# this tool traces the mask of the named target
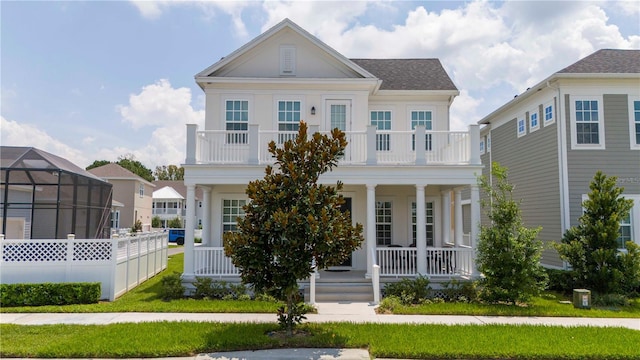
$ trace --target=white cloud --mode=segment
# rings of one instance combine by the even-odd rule
[[[87,162],[86,153],[80,150],[71,147],[55,139],[42,130],[33,125],[5,119],[2,115],[0,118],[1,126],[1,142],[3,146],[18,146],[35,147],[66,159],[83,168]]]
[[[468,125],[477,122],[482,115],[478,113],[479,105],[483,102],[482,98],[477,99],[468,94],[468,90],[461,90],[459,96],[455,98],[450,110],[450,129],[453,131],[464,131],[468,130]]]

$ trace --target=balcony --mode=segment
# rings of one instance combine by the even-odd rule
[[[186,214],[186,210],[184,209],[170,208],[153,208],[152,212],[154,216],[155,215],[176,215],[185,216]]]
[[[348,144],[340,165],[480,165],[479,148],[479,129],[477,125],[471,125],[468,132],[452,131],[426,131],[424,126],[419,126],[413,131],[379,131],[373,126],[368,126],[366,131],[351,131],[345,132]],[[249,131],[236,131],[212,130],[198,131],[196,125],[189,124],[187,135],[187,164],[246,164],[263,165],[275,163],[266,145],[271,141],[281,144],[290,139],[295,138],[298,132],[290,132],[266,130],[260,130],[258,125],[249,125]],[[310,126],[310,133],[318,132],[318,126]]]

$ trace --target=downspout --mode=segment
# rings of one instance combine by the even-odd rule
[[[558,147],[559,173],[560,185],[559,183],[560,204],[561,218],[560,216],[561,228],[561,238],[568,227],[568,223],[570,215],[569,212],[568,173],[566,135],[566,119],[562,116],[563,112],[563,101],[560,87],[553,87],[548,79],[545,86],[557,92],[557,105],[556,120],[558,128],[557,135]],[[567,270],[568,265],[565,261],[563,267]]]

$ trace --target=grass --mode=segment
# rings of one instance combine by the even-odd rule
[[[276,324],[243,324],[159,322],[153,323],[99,325],[52,325],[38,326],[0,325],[0,357],[75,358],[139,358],[169,356],[192,356],[199,353],[223,351],[300,347],[353,348],[367,348],[374,357],[389,357],[435,359],[639,359],[640,349],[632,344],[640,344],[640,332],[628,329],[581,327],[569,328],[536,326],[488,325],[465,325],[461,326],[394,324],[363,324],[341,323],[307,324],[300,327],[311,335],[286,339],[270,336],[269,333],[278,329]]]

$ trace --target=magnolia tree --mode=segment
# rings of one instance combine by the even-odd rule
[[[344,200],[339,193],[343,185],[339,182],[334,186],[318,185],[319,176],[337,166],[347,144],[344,133],[335,128],[329,136],[316,133],[309,139],[306,124],[301,121],[297,137],[284,143],[282,147],[277,147],[273,140],[269,145],[269,151],[276,160],[274,166],[267,166],[263,179],[250,182],[246,190],[250,202],[244,207],[245,218],[238,218],[238,231],[224,234],[225,255],[230,256],[235,266],[239,268],[243,282],[252,286],[257,293],[266,293],[286,303],[279,313],[279,322],[291,336],[293,327],[304,318],[304,308],[299,303],[298,281],[309,278],[315,267],[321,269],[337,265],[345,261],[363,241],[361,224],[352,225],[350,213],[340,211]]]
[[[477,257],[478,268],[484,276],[481,282],[483,286],[482,296],[486,301],[512,303],[525,302],[545,289],[547,280],[546,273],[539,263],[542,252],[542,243],[537,238],[540,228],[527,228],[523,226],[519,203],[513,199],[512,194],[514,186],[507,181],[507,169],[494,162],[492,165],[493,185],[484,176],[479,179],[480,186],[487,195],[489,200],[485,200],[482,205],[487,209],[487,215],[491,222],[489,226],[481,226],[478,244]]]
[[[579,225],[572,227],[566,231],[560,244],[556,244],[556,248],[562,259],[571,264],[573,279],[576,285],[591,289],[598,293],[630,293],[637,289],[640,284],[640,250],[637,245],[630,241],[625,244],[619,244],[620,231],[620,222],[629,216],[634,201],[625,199],[622,195],[624,189],[616,185],[616,177],[608,177],[599,170],[590,184],[590,192],[587,200],[582,202],[583,213],[579,220]],[[619,248],[626,248],[627,252],[621,252]]]

